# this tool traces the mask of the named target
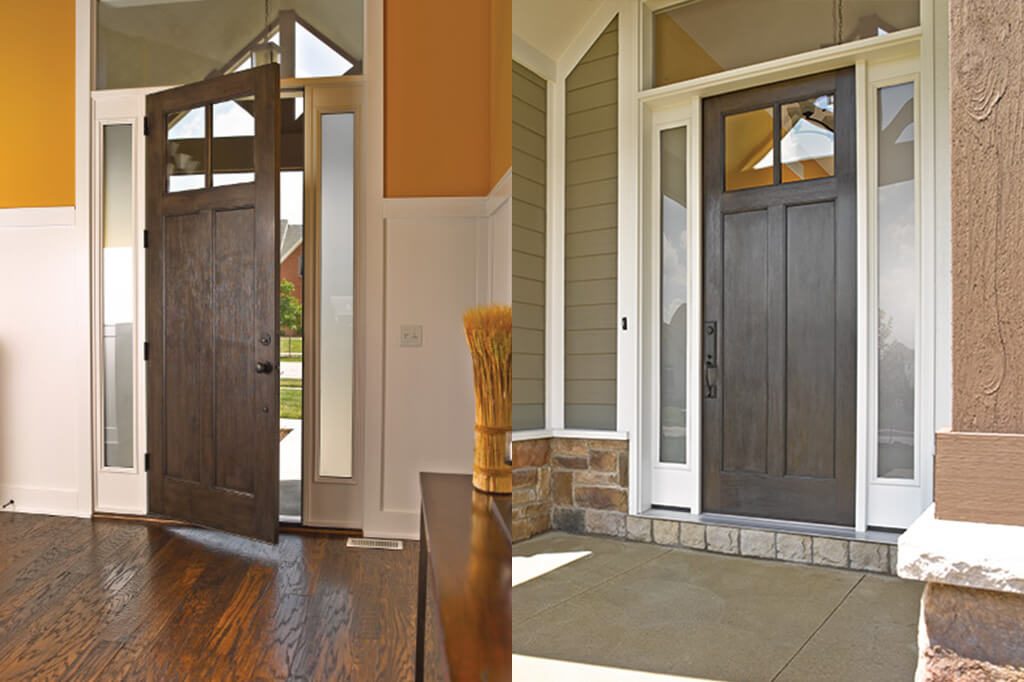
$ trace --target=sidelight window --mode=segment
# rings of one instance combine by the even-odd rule
[[[877,345],[877,477],[892,479],[915,479],[915,403],[916,331],[918,288],[915,146],[915,84],[911,82],[879,88],[877,94]]]

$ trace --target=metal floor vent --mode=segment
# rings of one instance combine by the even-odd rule
[[[349,538],[347,541],[347,547],[351,548],[372,549],[403,550],[403,542],[399,540],[364,538]]]

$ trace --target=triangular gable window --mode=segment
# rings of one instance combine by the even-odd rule
[[[294,10],[282,10],[276,20],[269,25],[222,69],[210,74],[212,76],[243,71],[259,65],[275,61],[281,64],[281,78],[312,78],[337,76],[361,73],[361,63],[305,21]]]

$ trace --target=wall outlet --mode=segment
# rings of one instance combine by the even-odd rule
[[[423,344],[423,327],[420,325],[401,325],[400,347],[421,347]]]

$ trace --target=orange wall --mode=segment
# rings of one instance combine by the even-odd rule
[[[511,0],[445,0],[436,3],[419,0],[385,0],[385,195],[391,197],[432,196],[485,196],[510,165],[511,145],[511,82],[504,87],[509,101],[505,104],[505,92],[499,93],[495,75],[503,61],[501,78],[511,78]],[[507,34],[507,60],[494,46],[494,35]],[[504,137],[504,141],[492,143],[492,128]],[[503,145],[499,153],[494,144]]]
[[[491,142],[490,183],[492,187],[502,178],[511,167],[512,131],[512,30],[512,9],[511,0],[491,0],[491,95],[490,130]]]
[[[0,109],[0,208],[59,206],[73,206],[75,201],[74,160],[75,0],[0,0],[0,15],[4,29],[0,45],[0,91],[8,101]]]

